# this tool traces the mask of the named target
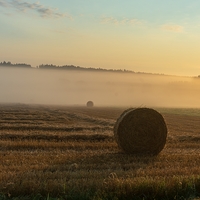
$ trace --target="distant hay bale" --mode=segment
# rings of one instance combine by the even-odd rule
[[[86,105],[88,106],[86,107],[93,107],[94,105],[95,104],[91,101],[88,101]]]
[[[164,147],[166,142],[167,134],[167,128],[166,124],[162,115],[153,109],[147,108],[139,108],[135,109],[131,108],[132,109],[125,110],[117,120],[114,127],[114,136],[116,140],[118,145],[125,153],[151,155],[156,155],[160,153]]]

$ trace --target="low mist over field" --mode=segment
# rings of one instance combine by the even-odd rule
[[[178,77],[158,75],[131,73],[105,72],[70,71],[68,70],[53,70],[31,69],[11,68],[7,69],[3,67],[0,70],[0,103],[13,103],[48,104],[77,105],[85,105],[87,101],[92,100],[96,106],[140,106],[183,107],[200,107],[200,78]]]

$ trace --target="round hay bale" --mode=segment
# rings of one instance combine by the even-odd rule
[[[166,124],[162,115],[153,109],[147,108],[136,108],[138,109],[130,108],[132,109],[125,110],[120,116],[117,120],[114,127],[114,136],[116,140],[119,147],[126,153],[134,154],[155,155],[159,154],[165,146],[167,135],[167,128]]]
[[[94,105],[95,104],[91,101],[88,101],[86,105],[88,106],[86,107],[93,107]]]

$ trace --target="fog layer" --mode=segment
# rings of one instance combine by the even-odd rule
[[[127,73],[93,72],[78,71],[56,70],[26,69],[16,68],[11,68],[7,69],[2,67],[0,70],[0,103],[16,103],[39,104],[50,104],[73,105],[85,105],[90,100],[94,102],[95,106],[134,106],[138,107],[142,106],[151,107],[200,107],[200,78],[175,77],[171,76]]]

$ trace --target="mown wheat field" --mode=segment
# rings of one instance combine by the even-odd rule
[[[200,191],[200,109],[157,109],[163,116],[167,125],[168,131],[167,143],[159,155],[154,157],[146,157],[124,154],[118,147],[113,135],[113,127],[117,119],[126,108],[122,107],[97,107],[89,108],[82,106],[58,106],[15,104],[0,104],[0,198],[5,199],[14,198],[23,199],[54,199],[119,199],[173,199],[198,198]]]

